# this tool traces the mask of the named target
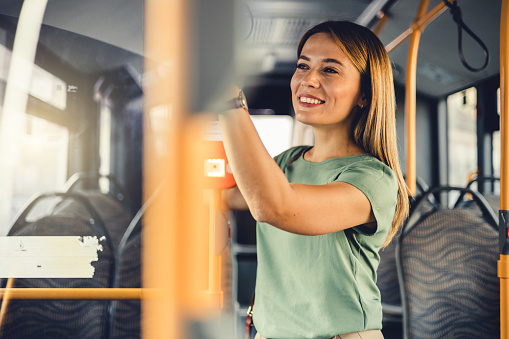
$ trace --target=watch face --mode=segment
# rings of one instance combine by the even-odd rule
[[[224,111],[235,109],[242,108],[248,109],[247,102],[246,98],[242,90],[240,90],[238,96],[232,99],[225,103],[223,107],[221,109]]]
[[[244,92],[241,90],[239,93],[239,98],[241,105],[239,108],[243,108],[248,109],[247,102]]]

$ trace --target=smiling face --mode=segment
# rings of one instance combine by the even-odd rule
[[[343,126],[350,127],[353,114],[349,114],[357,110],[359,105],[366,105],[361,89],[359,72],[350,60],[341,50],[330,35],[325,33],[318,33],[311,36],[305,43],[297,63],[297,67],[291,81],[292,99],[297,121],[313,126]]]

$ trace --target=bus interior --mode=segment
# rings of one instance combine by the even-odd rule
[[[1,338],[244,338],[244,325],[254,289],[256,274],[256,222],[248,211],[222,211],[217,202],[219,191],[235,184],[217,169],[226,159],[203,166],[203,160],[216,157],[217,126],[212,123],[216,103],[234,82],[245,91],[252,120],[272,157],[294,145],[314,144],[312,130],[294,119],[289,82],[295,69],[297,43],[307,29],[325,20],[350,20],[374,30],[389,51],[394,79],[399,157],[412,194],[410,216],[396,239],[382,251],[378,279],[384,314],[383,331],[385,338],[509,338],[507,320],[501,322],[501,297],[497,271],[502,163],[501,114],[501,42],[505,0],[476,1],[456,0],[147,0],[1,0],[0,13],[0,241],[12,252],[0,250]],[[44,257],[37,245],[61,236],[76,236],[99,241],[91,277],[79,264],[55,271],[23,265],[26,253]],[[412,60],[411,51],[417,31],[418,58]],[[193,296],[197,291],[208,290],[208,298]],[[408,105],[414,105],[413,118],[408,118]],[[446,249],[439,249],[428,242],[443,243]],[[30,235],[34,243],[19,239]]]

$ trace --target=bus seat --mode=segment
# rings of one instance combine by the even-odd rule
[[[497,276],[498,242],[498,233],[496,217],[480,194],[465,188],[444,187],[431,190],[420,199],[396,244],[396,258],[403,309],[404,338],[499,338],[499,280]],[[441,207],[430,212],[426,195],[454,190],[471,194],[483,214],[482,219],[465,209]]]
[[[118,257],[118,261],[115,287],[122,288],[141,288],[141,254],[142,242],[141,231],[130,238]],[[111,319],[112,319],[111,334],[110,338],[140,338],[141,334],[141,328],[140,324],[141,318],[141,300],[117,300],[112,302]]]
[[[78,172],[71,176],[65,185],[65,193],[70,194],[75,192],[85,196],[102,219],[109,235],[114,249],[116,250],[120,241],[133,217],[130,200],[123,185],[112,175],[102,175],[98,173],[90,173]],[[86,216],[88,212],[85,208],[83,204],[78,204],[73,200],[65,199],[58,204],[54,209],[53,213],[65,213],[71,203],[76,206],[71,207],[75,215]],[[108,193],[102,193],[99,189],[99,184],[101,179],[107,179],[110,185],[111,189]]]
[[[74,192],[76,191],[91,190],[99,191],[101,180],[107,180],[108,184],[108,195],[112,196],[128,210],[132,213],[134,213],[132,200],[130,198],[125,187],[117,178],[117,177],[111,174],[106,175],[95,172],[76,172],[66,182],[63,190],[68,193]]]
[[[482,194],[485,199],[496,214],[498,215],[500,208],[500,194],[492,192],[483,192]],[[478,209],[477,205],[470,200],[467,200],[465,194],[461,194],[456,201],[455,206],[460,207],[467,208],[471,210],[475,213],[479,214],[482,212]],[[489,182],[494,186],[496,182],[500,182],[500,177],[484,177],[480,176],[482,177],[477,177],[469,182],[466,188],[473,189],[472,187],[475,182],[478,185],[486,183],[484,182]]]
[[[117,251],[117,262],[113,285],[116,288],[141,288],[141,276],[142,224],[142,218],[146,205],[136,214],[120,241]],[[111,310],[110,338],[137,339],[141,336],[141,300],[116,300],[112,301]]]
[[[145,202],[132,219],[119,242],[116,252],[117,263],[115,270],[113,285],[116,288],[142,288],[142,261],[141,257],[142,249],[142,239],[143,217],[146,211],[157,197],[163,184],[160,184],[150,198]],[[110,317],[110,338],[122,338],[137,339],[141,337],[141,300],[116,300],[111,302]]]
[[[499,214],[500,206],[500,196],[499,194],[485,193],[483,195],[486,200],[491,208],[493,209],[497,216]]]
[[[115,198],[110,195],[94,190],[88,190],[84,191],[78,191],[79,194],[87,198],[87,199],[100,216],[104,224],[114,249],[118,247],[120,241],[133,217],[128,210],[123,207]],[[52,213],[55,215],[63,214],[67,214],[72,210],[72,215],[87,218],[89,213],[85,206],[73,199],[64,199],[55,207]]]
[[[377,285],[380,291],[381,295],[382,306],[384,321],[397,321],[401,322],[402,312],[400,294],[395,258],[395,246],[396,238],[399,237],[401,228],[389,245],[379,251],[380,259],[380,263],[377,272]]]
[[[403,224],[389,245],[379,251],[380,258],[380,262],[377,273],[377,287],[380,289],[384,323],[384,327],[390,322],[396,322],[401,324],[402,318],[402,310],[399,283],[397,274],[395,250],[397,238],[401,235],[401,230],[404,226]],[[429,186],[422,178],[418,177],[416,179],[416,187],[417,189],[415,197],[410,197],[410,213],[412,212],[412,208],[422,195],[429,190]],[[430,197],[430,199],[434,199],[434,197]]]
[[[22,300],[10,299],[7,305],[7,311],[3,320],[0,338],[4,339],[29,338],[106,338],[108,330],[108,311],[109,301],[81,300]],[[100,218],[93,211],[87,219],[71,216],[72,211],[67,211],[66,215],[53,215],[45,216],[33,222],[23,223],[18,219],[17,228],[8,235],[23,236],[96,236],[100,238],[106,234],[102,230]],[[14,279],[13,288],[101,288],[110,287],[112,282],[112,271],[114,259],[110,244],[105,240],[102,244],[103,250],[98,252],[98,261],[92,263],[95,269],[93,278],[23,278]]]

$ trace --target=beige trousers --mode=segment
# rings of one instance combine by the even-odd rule
[[[384,338],[380,330],[368,330],[366,331],[358,332],[345,334],[337,335],[331,338],[332,339],[384,339]],[[256,333],[255,339],[266,339],[260,333]]]

